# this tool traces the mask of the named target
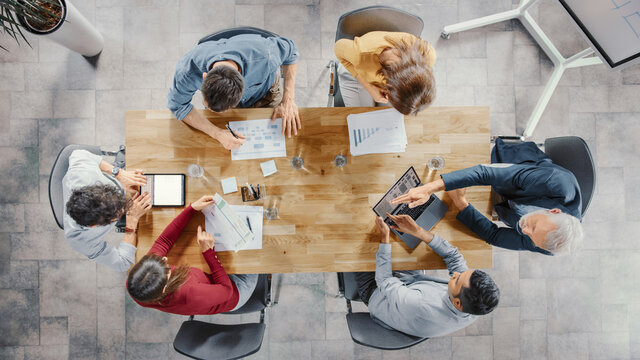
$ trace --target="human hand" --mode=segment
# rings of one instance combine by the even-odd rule
[[[287,137],[291,137],[291,132],[293,131],[294,136],[297,135],[298,130],[301,129],[301,122],[297,105],[295,104],[294,100],[284,99],[275,109],[272,116],[271,120],[274,121],[278,117],[282,118],[282,134],[284,135],[286,131]]]
[[[414,219],[407,215],[392,215],[388,213],[386,215],[397,225],[391,226],[394,230],[410,234],[414,236],[418,237],[419,233],[424,229],[417,224]]]
[[[390,231],[389,227],[384,221],[381,217],[377,217],[375,221],[377,225],[381,235],[381,239],[380,242],[386,244],[390,243],[389,234],[390,236]]]
[[[433,192],[428,185],[430,184],[426,184],[421,186],[410,189],[408,192],[395,198],[390,201],[390,204],[399,204],[404,203],[408,204],[409,208],[413,208],[420,205],[424,204],[429,198]]]
[[[126,191],[132,194],[138,192],[138,187],[141,186],[146,185],[147,179],[144,175],[143,170],[137,169],[134,171],[128,171],[124,169],[121,169],[115,177],[121,184]]]
[[[465,197],[466,189],[467,188],[462,188],[458,189],[447,191],[447,193],[452,200],[454,206],[460,211],[464,210],[469,204]]]
[[[208,250],[214,248],[214,243],[215,241],[214,236],[202,230],[201,226],[199,224],[197,232],[197,241],[201,251],[203,253]]]
[[[140,194],[136,193],[132,198],[132,204],[128,211],[127,215],[128,215],[135,219],[135,220],[139,220],[152,206],[152,201],[151,197],[148,192],[144,192],[146,193]]]
[[[220,129],[217,133],[215,137],[221,144],[225,149],[230,150],[239,148],[246,140],[244,136],[238,132],[234,132],[238,138],[236,138],[232,135],[230,131]]]
[[[199,199],[191,204],[192,208],[197,211],[200,211],[206,207],[214,203],[213,196],[209,195],[204,195],[206,196],[203,196]]]

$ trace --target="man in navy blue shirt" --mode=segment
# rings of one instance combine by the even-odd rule
[[[446,190],[453,201],[454,207],[460,210],[456,218],[489,244],[509,249],[533,251],[547,255],[567,254],[578,248],[583,236],[581,221],[581,194],[577,180],[571,172],[553,163],[546,158],[518,163],[498,163],[476,166],[441,175],[440,179],[412,189],[391,201],[392,204],[407,203],[412,207],[424,204],[434,192]],[[504,201],[494,206],[499,218],[510,227],[498,227],[477,210],[466,200],[464,188],[476,185],[491,185],[494,191],[503,197]]]
[[[178,119],[216,139],[227,149],[239,148],[245,141],[243,134],[236,133],[237,139],[228,131],[216,127],[199,112],[193,110],[192,98],[197,89],[202,91],[204,105],[213,111],[222,112],[235,107],[275,107],[272,119],[282,117],[283,133],[296,135],[301,126],[298,109],[295,103],[295,82],[299,53],[294,41],[281,37],[272,37],[266,38],[252,34],[244,34],[225,39],[203,42],[184,55],[177,65],[172,85],[168,95],[168,106]],[[280,91],[280,67],[284,76],[284,91]]]

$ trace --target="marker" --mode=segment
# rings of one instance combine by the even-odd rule
[[[251,232],[252,232],[252,229],[248,215],[246,218],[247,224]]]
[[[225,125],[226,127],[237,140],[238,138],[238,137],[229,126],[228,124]]]

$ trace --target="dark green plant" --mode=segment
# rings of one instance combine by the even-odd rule
[[[1,33],[5,33],[11,36],[19,45],[21,37],[31,48],[31,45],[23,34],[22,25],[18,19],[20,17],[31,24],[35,26],[46,23],[50,18],[59,19],[59,16],[53,13],[43,6],[45,4],[59,5],[60,3],[55,0],[0,0],[0,25]],[[7,49],[0,44],[0,48],[6,51]]]

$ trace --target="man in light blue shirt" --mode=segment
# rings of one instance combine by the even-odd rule
[[[82,150],[74,150],[69,157],[69,167],[62,181],[65,204],[63,223],[66,240],[72,248],[91,259],[116,271],[125,272],[135,262],[136,242],[135,233],[139,219],[151,208],[151,199],[148,193],[134,196],[132,201],[128,202],[125,196],[125,191],[133,192],[137,187],[146,183],[146,179],[140,171],[128,171],[117,168],[102,160],[101,156]],[[109,245],[103,238],[114,226],[125,211],[127,211],[127,230],[121,243],[116,247]]]
[[[379,216],[375,221],[381,232],[381,241],[376,257],[376,269],[375,276],[371,273],[357,273],[358,288],[360,297],[368,306],[372,318],[385,327],[397,330],[410,335],[422,337],[432,337],[443,336],[464,328],[474,322],[478,315],[489,314],[499,303],[499,290],[488,274],[479,270],[469,270],[462,255],[444,239],[418,226],[412,218],[406,215],[395,216],[389,215],[396,225],[395,229],[418,237],[443,258],[451,276],[448,282],[421,274],[421,272],[402,272],[400,278],[392,275],[391,246],[389,236],[389,228]]]
[[[199,111],[194,111],[191,101],[197,89],[202,91],[204,105],[213,111],[222,112],[235,107],[275,107],[272,118],[281,117],[283,133],[296,135],[301,126],[297,107],[295,103],[295,82],[299,52],[294,42],[286,38],[277,36],[266,38],[253,34],[244,34],[221,40],[203,42],[185,54],[177,64],[173,83],[168,95],[168,106],[178,119],[216,139],[227,149],[239,148],[245,140],[243,135],[236,132],[234,137],[229,131],[220,129],[207,120]],[[280,89],[280,66],[284,75],[284,93]]]

